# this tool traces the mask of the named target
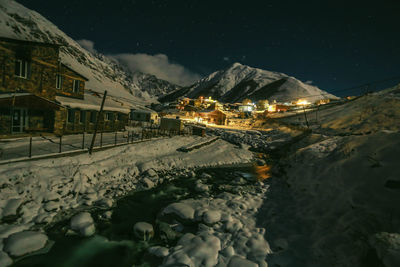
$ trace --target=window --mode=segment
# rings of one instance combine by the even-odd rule
[[[123,114],[119,113],[117,115],[117,119],[118,121],[122,121],[123,119]]]
[[[71,109],[68,109],[67,117],[67,121],[70,123],[74,123],[75,119],[75,110]]]
[[[57,74],[56,77],[56,89],[62,89],[62,84],[63,80],[61,75],[59,74]]]
[[[80,81],[78,80],[74,80],[73,83],[73,92],[75,93],[79,93],[80,85]]]
[[[95,111],[91,111],[90,116],[90,123],[95,123],[96,122],[97,112]]]
[[[80,121],[78,122],[82,123],[86,123],[86,111],[82,110],[80,112]]]
[[[15,63],[15,76],[23,78],[28,78],[29,76],[30,70],[30,66],[29,62],[25,60],[17,59]]]
[[[105,120],[110,121],[114,120],[114,114],[110,112],[106,112],[108,113],[105,113]]]

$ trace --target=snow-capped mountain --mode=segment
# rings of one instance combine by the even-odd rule
[[[174,85],[166,81],[158,79],[152,75],[141,73],[131,73],[126,70],[116,62],[99,53],[92,53],[81,47],[78,43],[68,36],[52,23],[38,13],[29,9],[14,1],[8,0],[0,0],[0,36],[16,39],[23,40],[60,44],[60,57],[62,62],[89,79],[86,84],[86,88],[97,92],[103,92],[108,89],[108,95],[124,99],[134,104],[141,105],[156,101],[157,96],[167,93],[172,90],[176,90],[179,86]]]
[[[337,98],[315,86],[304,83],[295,78],[282,73],[275,72],[254,68],[239,63],[235,63],[226,69],[217,71],[202,79],[190,86],[179,89],[161,98],[160,101],[170,101],[182,96],[186,96],[192,98],[196,98],[200,96],[210,96],[224,102],[237,102],[247,98],[256,101],[262,99],[275,100],[279,102],[286,102],[300,98],[312,101],[327,98]]]

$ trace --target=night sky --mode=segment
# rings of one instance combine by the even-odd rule
[[[400,75],[400,34],[399,27],[400,1],[347,1],[299,1],[271,0],[259,1],[155,0],[99,0],[95,1],[83,0],[54,1],[44,0],[17,0],[21,4],[42,14],[75,40],[85,39],[93,41],[96,50],[104,54],[116,54],[125,53],[134,54],[143,53],[151,55],[164,54],[168,56],[170,62],[180,64],[193,73],[203,76],[236,62],[259,68],[286,73],[303,81],[311,81],[322,89],[333,91],[373,81]]]

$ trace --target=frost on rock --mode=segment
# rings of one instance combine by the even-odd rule
[[[79,232],[81,235],[86,236],[90,236],[94,234],[95,233],[95,229],[94,222],[89,212],[82,212],[72,217],[70,225],[72,230]]]
[[[29,253],[34,252],[44,247],[48,240],[47,236],[43,233],[31,231],[26,231],[13,234],[6,239],[4,247],[4,251],[8,253],[12,256],[16,256],[16,257],[24,255]]]
[[[182,219],[187,220],[193,220],[194,218],[194,209],[190,206],[186,204],[182,203],[173,203],[169,205],[163,210],[162,214],[174,214],[178,216]]]
[[[150,238],[154,236],[154,230],[152,225],[146,222],[137,222],[134,226],[133,230],[136,237],[142,240],[146,241],[150,239]]]

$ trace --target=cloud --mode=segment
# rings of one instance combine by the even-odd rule
[[[120,63],[126,66],[129,70],[134,71],[139,71],[145,73],[154,75],[159,78],[170,82],[175,84],[184,86],[193,84],[196,81],[201,78],[199,75],[190,71],[183,66],[179,64],[170,62],[167,55],[163,54],[150,55],[143,53],[134,54],[125,53],[121,54],[107,55],[116,60]]]
[[[224,57],[223,60],[225,61],[229,61],[231,59],[228,57]]]
[[[313,81],[312,80],[308,80],[304,83],[311,85],[313,84]]]
[[[76,42],[85,49],[90,52],[93,53],[97,52],[94,48],[94,42],[90,40],[84,39],[80,39],[82,40],[77,40]]]

